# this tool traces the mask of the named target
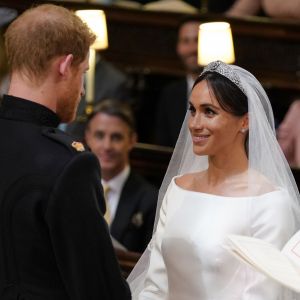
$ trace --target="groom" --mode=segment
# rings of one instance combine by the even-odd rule
[[[116,260],[106,224],[102,216],[105,210],[101,183],[99,163],[95,156],[85,150],[83,145],[56,128],[60,122],[70,122],[74,117],[78,103],[83,92],[83,76],[88,68],[88,50],[96,38],[81,20],[68,10],[58,6],[46,4],[27,10],[9,26],[5,36],[5,41],[11,72],[11,81],[8,94],[4,96],[0,104],[0,136],[1,140],[0,157],[1,164],[0,171],[0,300],[22,299],[31,300],[126,300],[131,298],[128,286],[121,276],[118,264]]]

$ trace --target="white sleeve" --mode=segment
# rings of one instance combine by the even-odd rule
[[[260,199],[253,202],[253,212],[250,231],[252,231],[252,236],[270,243],[280,249],[282,249],[285,244],[294,233],[296,228],[292,211],[289,199],[286,193],[282,192],[269,199]],[[249,267],[246,275],[248,284],[244,292],[242,300],[277,300],[282,299],[287,300],[293,298],[283,298],[282,294],[285,292],[283,287],[278,283],[270,279]],[[256,202],[261,200],[261,202]]]
[[[161,251],[162,238],[164,233],[167,215],[167,204],[168,200],[169,188],[164,197],[160,211],[159,218],[156,231],[152,238],[151,243],[151,251],[149,268],[145,280],[144,288],[139,296],[139,300],[163,300],[167,299],[168,291],[168,280],[165,266]]]

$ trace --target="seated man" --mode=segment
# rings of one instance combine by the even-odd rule
[[[107,211],[105,216],[110,228],[111,235],[129,250],[137,252],[142,252],[146,247],[151,238],[155,214],[156,204],[158,193],[156,189],[142,178],[131,170],[129,163],[129,154],[136,142],[137,136],[135,130],[134,120],[132,112],[126,104],[113,100],[105,100],[98,105],[88,119],[85,134],[85,139],[92,152],[97,156],[102,168],[102,183],[106,191]]]
[[[171,83],[164,88],[161,94],[157,110],[155,136],[155,142],[160,145],[169,146],[174,147],[178,137],[188,106],[188,98],[194,82],[201,72],[201,68],[199,67],[197,59],[198,49],[197,50],[198,42],[198,31],[200,22],[197,16],[192,16],[185,19],[180,23],[178,31],[177,49],[177,53],[183,64],[186,71],[186,77],[180,79]]]

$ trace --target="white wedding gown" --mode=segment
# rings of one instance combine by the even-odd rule
[[[268,279],[245,265],[232,256],[224,246],[227,234],[238,234],[256,237],[269,242],[281,248],[295,231],[293,219],[286,192],[278,190],[254,197],[225,197],[185,190],[176,185],[175,180],[173,179],[164,198],[160,213],[160,217],[156,233],[151,242],[152,249],[149,268],[143,290],[137,299],[142,300],[264,300],[293,299],[289,292],[283,296],[283,288],[278,284]]]

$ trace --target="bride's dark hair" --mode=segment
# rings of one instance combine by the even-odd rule
[[[236,116],[241,116],[245,115],[248,111],[248,103],[247,96],[231,81],[227,78],[223,76],[218,73],[212,72],[207,72],[197,78],[194,84],[194,88],[200,81],[206,80],[209,88],[213,93],[218,101],[221,107],[226,111]]]

